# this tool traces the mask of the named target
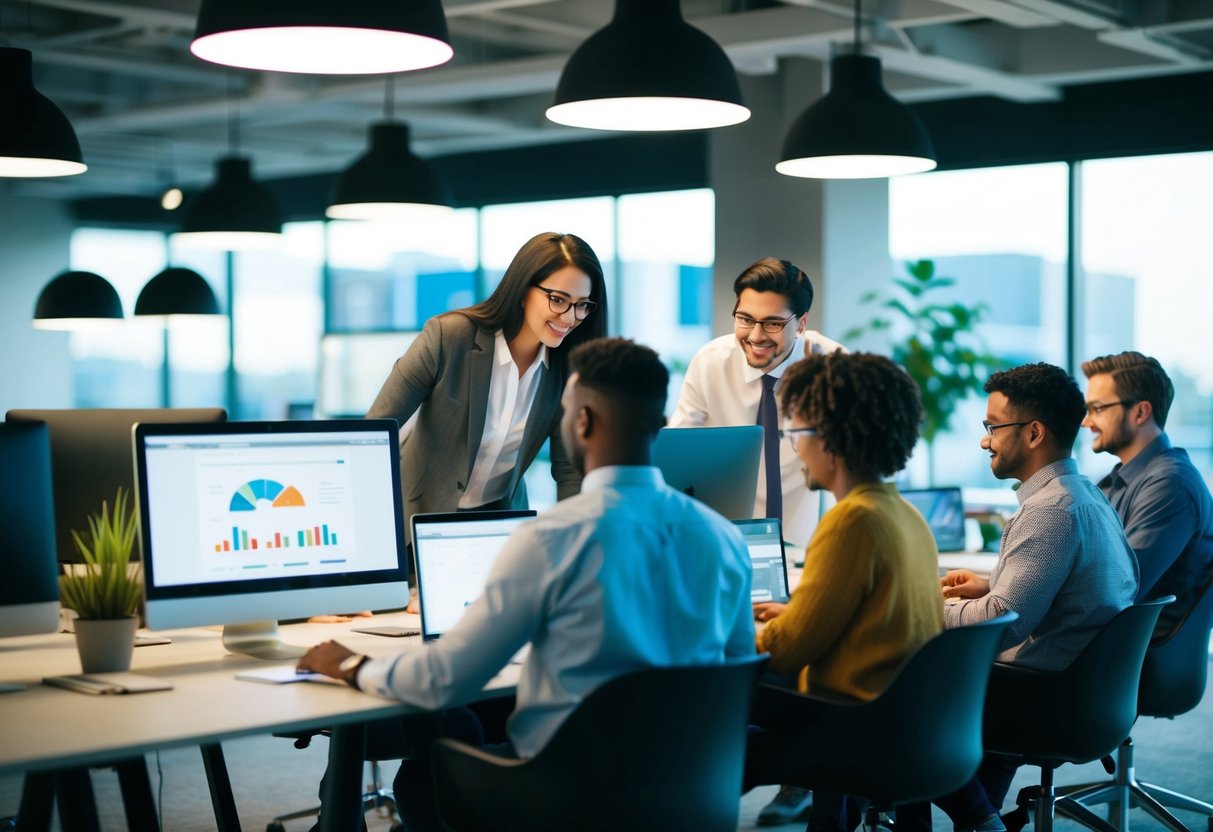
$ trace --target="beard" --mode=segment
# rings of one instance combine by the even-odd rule
[[[1111,430],[1106,430],[1094,435],[1092,449],[1096,452],[1104,452],[1112,454],[1116,454],[1130,444],[1134,437],[1123,417]]]

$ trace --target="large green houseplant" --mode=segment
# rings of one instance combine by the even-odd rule
[[[138,621],[136,613],[141,595],[141,583],[129,567],[135,540],[137,518],[124,489],[118,488],[111,513],[108,503],[103,501],[100,512],[89,516],[87,537],[73,530],[73,539],[84,562],[60,578],[61,604],[76,612],[75,631],[83,669],[86,673],[129,669]]]
[[[867,324],[848,331],[843,338],[855,338],[867,331],[882,332],[889,336],[893,360],[902,365],[919,386],[924,413],[922,436],[928,447],[928,477],[933,486],[935,479],[934,443],[939,434],[948,430],[958,404],[971,393],[980,393],[990,373],[1001,366],[1001,362],[988,352],[975,330],[987,310],[986,305],[936,301],[938,290],[956,284],[953,278],[937,276],[932,259],[906,262],[906,277],[894,278],[891,289],[886,292],[870,292],[861,299],[861,303],[878,305],[880,311]]]

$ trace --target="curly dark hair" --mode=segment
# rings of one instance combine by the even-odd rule
[[[1167,417],[1174,398],[1174,387],[1168,375],[1156,359],[1135,351],[1128,351],[1099,357],[1083,362],[1081,369],[1088,378],[1098,374],[1111,374],[1119,398],[1133,402],[1148,401],[1151,405],[1153,419],[1159,428],[1165,428]]]
[[[918,387],[903,369],[888,358],[876,354],[835,352],[825,355],[810,356],[792,365],[784,374],[780,393],[782,413],[788,418],[798,416],[818,430],[827,451],[840,456],[853,473],[866,477],[890,476],[904,467],[917,441],[923,414]]]
[[[999,392],[1006,396],[1017,417],[1037,420],[1045,425],[1058,448],[1068,450],[1072,448],[1086,411],[1085,400],[1074,379],[1062,368],[1042,362],[1017,366],[1009,370],[993,373],[983,386],[987,393]]]
[[[580,345],[570,355],[571,371],[578,374],[578,384],[596,391],[618,405],[620,417],[631,422],[637,429],[656,433],[665,423],[664,412],[670,375],[655,351],[625,338],[599,338]]]

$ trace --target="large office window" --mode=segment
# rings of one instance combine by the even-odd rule
[[[1168,372],[1177,393],[1165,428],[1175,444],[1186,449],[1207,478],[1213,478],[1213,363],[1213,328],[1209,325],[1208,312],[1213,306],[1213,190],[1213,152],[1083,162],[1080,169],[1082,303],[1081,358],[1134,349],[1157,358]],[[1083,468],[1097,476],[1117,461],[1108,454],[1093,455],[1084,441]]]
[[[1065,362],[1068,313],[1066,283],[1068,170],[1064,163],[922,174],[890,180],[890,252],[895,261],[934,259],[937,274],[955,279],[953,287],[937,291],[935,300],[984,306],[985,311],[978,332],[990,352],[1012,365],[1033,361]],[[979,449],[985,408],[984,395],[968,399],[956,412],[950,432],[938,437],[934,447],[936,482],[991,486],[998,483],[989,472],[988,456]],[[926,448],[921,444],[909,468],[910,480],[924,485],[927,479]]]

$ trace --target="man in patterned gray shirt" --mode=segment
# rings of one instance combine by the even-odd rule
[[[992,472],[1000,479],[1015,479],[1019,509],[1004,529],[999,556],[988,581],[967,570],[952,570],[941,581],[945,598],[945,626],[950,628],[986,620],[1013,609],[1020,617],[1009,629],[999,660],[1042,670],[1063,670],[1112,616],[1133,603],[1138,584],[1138,564],[1114,510],[1096,486],[1079,473],[1070,454],[1087,406],[1073,378],[1059,367],[1039,362],[993,374],[984,386],[989,395],[981,447],[990,454]],[[1004,758],[988,754],[975,779],[957,792],[934,801],[951,817],[956,831],[1001,832],[1005,827],[998,813],[1018,766]],[[898,811],[899,826],[906,829],[929,828],[929,810],[921,806]]]

